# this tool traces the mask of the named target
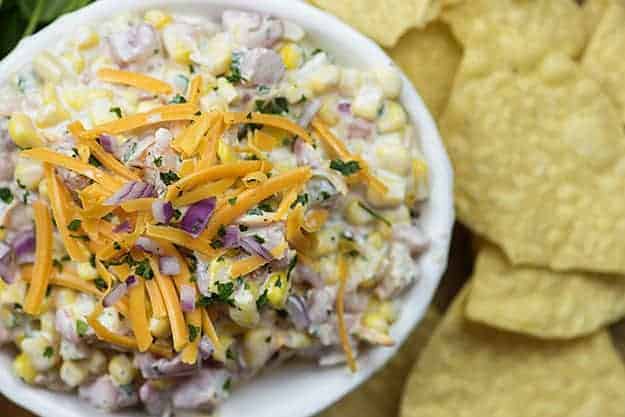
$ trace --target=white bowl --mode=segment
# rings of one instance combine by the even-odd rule
[[[425,231],[432,240],[431,248],[419,259],[423,273],[419,282],[405,294],[399,319],[392,329],[392,336],[399,342],[394,348],[372,348],[358,359],[359,371],[352,375],[345,367],[321,368],[313,364],[292,363],[266,373],[235,391],[218,411],[219,417],[307,417],[319,412],[352,390],[368,378],[396,352],[400,344],[419,322],[431,301],[434,292],[446,267],[451,231],[454,219],[452,191],[452,169],[432,117],[409,81],[405,76],[401,99],[420,134],[423,150],[430,167],[431,196],[422,214],[422,223]],[[180,12],[200,13],[217,17],[226,7],[261,11],[293,21],[302,26],[317,44],[335,56],[340,64],[366,69],[392,61],[376,44],[335,18],[304,3],[281,0],[100,0],[88,7],[65,16],[35,35],[21,42],[17,48],[0,63],[0,73],[4,78],[15,72],[39,52],[54,44],[60,38],[71,35],[78,26],[104,20],[122,12],[158,7]],[[0,356],[0,391],[11,400],[34,413],[47,417],[81,417],[85,415],[106,416],[110,414],[95,410],[74,395],[55,393],[27,386],[11,374],[12,357],[8,351],[1,351]],[[143,416],[139,411],[113,414],[120,417]]]

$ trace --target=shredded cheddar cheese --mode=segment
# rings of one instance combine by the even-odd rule
[[[145,288],[144,280],[140,277],[136,277],[137,283],[128,290],[129,296],[129,316],[133,332],[137,341],[137,345],[140,352],[144,352],[148,350],[152,344],[153,340],[149,328],[149,323],[146,311]]]
[[[339,334],[341,342],[347,361],[349,367],[352,372],[356,372],[357,368],[345,323],[344,308],[344,298],[348,276],[348,268],[347,263],[343,255],[339,255],[338,260],[338,278],[339,286],[336,301],[336,309]]]
[[[288,119],[280,116],[260,113],[256,112],[247,113],[243,112],[229,112],[224,114],[224,119],[227,125],[240,124],[257,124],[270,126],[287,131],[301,138],[310,143],[312,140],[309,134],[300,126]]]
[[[53,234],[52,227],[52,219],[48,205],[41,200],[38,200],[33,203],[36,237],[35,262],[32,274],[32,278],[26,296],[23,308],[25,312],[31,315],[39,314],[42,302],[45,295],[52,269]]]
[[[97,77],[102,81],[112,83],[121,84],[134,87],[156,94],[171,94],[173,90],[172,86],[170,84],[149,76],[135,72],[120,70],[106,68],[102,68],[97,73]]]

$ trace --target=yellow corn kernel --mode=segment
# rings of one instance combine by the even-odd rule
[[[322,105],[320,109],[318,114],[322,121],[330,126],[334,126],[338,123],[340,119],[337,108],[338,104],[336,98],[331,97],[327,97],[323,99]]]
[[[5,281],[1,279],[0,280],[0,293],[2,293],[7,287],[7,285]],[[3,233],[1,234],[6,234],[6,230],[4,228],[0,229],[0,231]],[[6,311],[4,309],[0,309],[0,312],[3,313]],[[4,236],[3,235],[0,239],[4,240]],[[2,314],[0,314],[0,317],[2,317]]]
[[[32,148],[44,146],[44,142],[42,138],[38,133],[32,121],[28,115],[21,113],[13,113],[10,120],[9,119],[8,128],[9,134],[16,145],[22,148]]]
[[[288,43],[280,49],[280,54],[286,68],[290,70],[298,68],[302,62],[302,52],[300,47],[294,43]]]
[[[69,360],[68,361],[64,361],[59,370],[59,375],[62,381],[70,387],[74,388],[80,385],[87,379],[88,375],[88,369],[83,363]]]
[[[220,140],[218,147],[217,153],[222,163],[236,162],[237,158],[236,154],[232,147]]]
[[[83,26],[78,28],[75,38],[76,44],[80,49],[87,49],[91,48],[95,46],[99,43],[100,38],[96,31],[87,26]]]
[[[114,107],[110,100],[105,99],[101,98],[94,101],[90,107],[89,114],[91,121],[93,125],[97,125],[107,123],[119,119],[116,113],[110,110]]]
[[[413,175],[416,180],[421,180],[427,178],[428,170],[427,164],[422,160],[420,159],[414,159],[413,162],[412,166],[413,170]]]
[[[243,340],[243,353],[245,361],[251,368],[257,369],[264,365],[270,358],[274,352],[272,340],[272,333],[271,329],[265,328],[258,328],[247,331]]]
[[[92,266],[90,262],[82,262],[77,264],[77,272],[80,278],[84,279],[85,280],[93,280],[97,278],[98,277],[98,273],[96,269]]]
[[[57,334],[55,319],[55,313],[51,312],[47,312],[40,315],[40,328],[42,332],[46,333],[52,337]],[[46,301],[50,298],[46,297]]]
[[[5,289],[0,294],[0,304],[23,304],[25,298],[26,292],[26,283],[21,280],[13,283],[14,284],[7,285]]]
[[[151,317],[149,326],[151,334],[157,338],[165,338],[171,336],[171,329],[169,324],[169,320],[166,318],[157,318]]]
[[[84,108],[88,101],[88,97],[86,89],[81,87],[71,88],[63,89],[61,93],[61,97],[63,101],[75,111],[79,111]]]
[[[13,369],[16,375],[29,384],[33,384],[37,374],[37,372],[33,366],[29,356],[24,353],[22,353],[16,357],[13,363]]]
[[[378,308],[379,313],[381,314],[388,323],[392,323],[396,321],[398,314],[397,309],[393,302],[389,301],[381,302]]]
[[[121,354],[115,356],[109,361],[108,370],[112,380],[114,384],[119,386],[124,385],[131,383],[134,378],[136,371],[133,365],[128,356]]]
[[[154,10],[149,10],[145,13],[144,18],[145,21],[153,26],[157,29],[161,29],[163,28],[172,22],[172,16],[168,14],[161,10],[153,9]]]
[[[171,55],[174,60],[178,63],[182,65],[189,65],[191,62],[190,56],[193,52],[189,45],[187,45],[180,40],[176,40],[174,45],[171,51]]]
[[[54,126],[66,120],[70,117],[69,113],[64,109],[58,98],[55,85],[49,82],[44,85],[42,93],[43,101],[46,105],[40,111],[37,118],[37,126],[44,128]]]
[[[362,323],[367,327],[378,331],[382,333],[386,333],[389,329],[389,325],[387,321],[383,315],[378,312],[369,312],[364,315],[362,319]]]
[[[316,239],[315,256],[323,256],[335,252],[338,248],[340,233],[337,228],[328,227],[321,230],[316,234]]]
[[[219,332],[219,340],[221,345],[221,349],[217,347],[213,354],[213,358],[218,361],[224,363],[226,362],[228,354],[228,350],[233,343],[235,339],[231,336],[223,333],[224,332]]]
[[[382,133],[386,133],[399,130],[405,126],[407,122],[406,112],[400,104],[394,101],[386,101],[381,114],[377,121],[377,128]]]
[[[70,63],[72,68],[76,74],[80,74],[84,70],[85,66],[85,61],[82,55],[76,50],[71,50],[63,54],[63,58]]]
[[[46,51],[44,51],[35,57],[33,61],[33,68],[37,75],[47,82],[57,83],[64,77],[64,69],[58,58]]]
[[[283,307],[289,292],[289,283],[284,272],[280,272],[270,276],[266,284],[267,298],[271,306],[277,309],[281,309]]]
[[[69,289],[61,288],[57,288],[54,294],[55,307],[60,308],[74,304],[76,300],[76,295],[75,291]]]
[[[257,307],[256,298],[252,291],[244,287],[240,287],[235,293],[233,298],[234,300],[234,306],[229,308],[229,316],[239,326],[247,328],[252,328],[257,324],[260,318]]]
[[[43,177],[44,172],[43,168],[43,164],[37,161],[19,157],[15,165],[14,176],[17,182],[25,187],[29,190],[35,190],[38,186]]]
[[[94,350],[89,359],[87,360],[86,367],[89,373],[96,375],[104,373],[107,363],[107,358],[102,352],[98,350]]]
[[[362,207],[359,200],[353,199],[347,206],[345,210],[345,215],[348,222],[353,225],[365,225],[369,223],[373,220],[373,216]]]
[[[367,242],[376,249],[380,249],[384,247],[385,243],[385,240],[381,233],[377,232],[374,232],[369,235]]]

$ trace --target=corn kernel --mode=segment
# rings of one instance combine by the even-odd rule
[[[233,102],[239,98],[239,95],[237,90],[227,79],[222,77],[217,80],[217,86],[218,90],[217,91],[220,96],[229,104]]]
[[[283,308],[287,297],[289,292],[290,282],[286,279],[286,275],[283,271],[279,273],[276,273],[270,276],[266,284],[267,298],[271,306],[277,309]]]
[[[33,67],[36,74],[45,81],[54,83],[58,83],[63,77],[65,72],[63,67],[58,58],[46,51],[44,51],[35,57],[33,61]]]
[[[243,341],[243,353],[246,364],[254,369],[258,369],[261,367],[270,359],[274,352],[272,341],[272,333],[270,329],[264,328],[258,328],[246,332]]]
[[[379,312],[385,319],[388,323],[392,323],[396,321],[398,314],[397,309],[393,302],[389,301],[384,301],[386,302],[381,302],[379,308],[378,307]]]
[[[33,336],[27,337],[21,342],[20,346],[23,352],[24,353],[29,356],[32,366],[38,371],[44,372],[54,367],[59,358],[58,352],[52,345],[49,339],[38,334],[38,336]]]
[[[40,315],[40,328],[42,332],[52,337],[56,335],[57,331],[55,321],[55,314],[51,312],[47,312]]]
[[[84,280],[93,280],[97,278],[98,277],[98,273],[96,269],[92,266],[90,262],[82,262],[77,264],[77,272],[80,278]]]
[[[334,65],[325,65],[320,68],[311,75],[308,81],[308,85],[315,93],[320,94],[332,88],[337,85],[340,79],[340,71],[338,67]]]
[[[341,76],[339,85],[339,89],[342,94],[347,97],[354,97],[358,92],[362,84],[363,79],[361,71],[351,68],[345,68],[341,70]]]
[[[38,186],[43,177],[44,173],[43,164],[38,161],[19,157],[16,162],[14,174],[16,181],[24,186],[29,190],[35,190]]]
[[[43,101],[46,105],[38,112],[37,119],[37,126],[44,128],[54,126],[68,119],[70,115],[63,107],[57,96],[56,87],[53,83],[49,82],[44,85],[42,93]]]
[[[383,315],[377,312],[366,312],[362,319],[362,323],[367,327],[378,331],[382,333],[386,333],[389,329],[389,325],[387,321]]]
[[[329,227],[321,230],[316,234],[317,238],[316,240],[315,255],[318,256],[323,256],[336,251],[338,249],[339,237],[339,230],[336,228]]]
[[[294,84],[289,84],[284,88],[283,93],[287,100],[291,104],[295,104],[301,101],[303,97],[309,99],[314,97],[314,93],[308,88],[300,85]]]
[[[76,300],[76,292],[70,289],[60,288],[56,288],[54,295],[54,300],[56,308],[60,308],[74,304]]]
[[[26,354],[22,353],[16,357],[13,363],[13,369],[16,375],[29,384],[33,384],[38,372],[35,369],[32,365],[30,358]]]
[[[227,111],[228,107],[228,103],[224,99],[224,98],[215,91],[211,91],[210,93],[203,95],[200,99],[200,107],[202,112],[219,111]]]
[[[85,61],[83,57],[79,52],[75,50],[71,50],[63,54],[63,58],[70,63],[72,68],[76,74],[80,74],[84,70],[85,66]]]
[[[374,76],[381,87],[385,98],[393,99],[397,98],[400,94],[402,86],[402,80],[398,71],[398,70],[392,67],[383,67],[377,69],[372,72]]]
[[[227,359],[227,354],[228,350],[233,343],[235,339],[231,336],[223,333],[224,332],[219,332],[219,340],[221,344],[221,349],[216,348],[213,354],[214,359],[220,362],[225,363]]]
[[[107,89],[101,88],[99,89],[90,89],[88,92],[88,100],[90,101],[94,101],[100,99],[105,99],[112,100],[114,96],[112,91]]]
[[[237,324],[242,327],[249,328],[254,327],[258,322],[260,318],[257,307],[255,295],[248,289],[242,286],[237,290],[235,292],[233,298],[234,302],[234,306],[229,309],[230,318]]]
[[[111,111],[112,107],[111,101],[107,99],[96,99],[92,104],[89,110],[89,114],[91,121],[93,125],[97,125],[106,123],[111,122],[118,119],[117,115]]]
[[[5,240],[6,238],[7,232],[5,227],[4,226],[0,226],[0,240]],[[0,292],[5,288],[6,284],[0,278]]]
[[[169,324],[169,320],[166,318],[154,318],[154,317],[150,319],[150,323],[149,325],[151,334],[157,338],[165,338],[171,335],[171,329]]]
[[[367,201],[376,206],[395,206],[404,202],[406,197],[406,181],[404,177],[382,169],[376,171],[375,176],[387,187],[387,191],[383,193],[372,187],[368,187],[367,192]]]
[[[280,49],[280,54],[285,66],[288,70],[292,70],[298,68],[302,63],[302,53],[301,48],[296,44],[292,43],[288,43]]]
[[[411,156],[402,142],[402,136],[398,133],[391,133],[389,134],[379,135],[374,147],[374,151],[377,161],[376,167],[385,170],[395,173],[403,177],[408,176],[411,166]]]
[[[0,294],[0,304],[12,304],[23,304],[25,298],[27,286],[25,281],[19,280],[7,286]]]
[[[377,128],[381,133],[385,133],[399,130],[405,126],[407,121],[407,117],[405,111],[401,105],[394,101],[386,101],[383,108],[382,113],[378,119],[377,124]]]
[[[96,375],[103,373],[106,368],[107,362],[106,364],[107,359],[105,355],[99,350],[95,350],[91,355],[87,361],[86,366],[87,364],[87,369],[89,373]]]
[[[358,200],[354,200],[348,204],[346,208],[345,215],[348,222],[353,225],[365,225],[369,223],[373,220],[373,216],[363,208]]]
[[[115,356],[109,361],[108,370],[112,380],[114,384],[118,385],[118,386],[130,384],[134,378],[136,371],[133,365],[128,356],[121,354]]]
[[[334,126],[339,122],[340,118],[338,111],[338,105],[336,97],[327,97],[323,99],[321,107],[319,111],[318,115],[324,123],[330,126]]]
[[[38,133],[33,124],[32,121],[28,115],[21,113],[13,113],[10,120],[9,119],[8,128],[9,134],[13,142],[18,146],[22,148],[32,148],[44,146],[44,142],[42,138]]]
[[[381,89],[375,86],[370,85],[366,85],[361,87],[356,96],[352,104],[352,111],[354,115],[369,120],[375,120],[378,114],[378,112],[382,104],[383,94]]]
[[[172,17],[168,14],[161,10],[153,9],[154,10],[149,10],[145,13],[144,18],[145,21],[153,26],[157,29],[161,29],[163,28],[172,22]]]
[[[90,27],[86,26],[82,26],[77,29],[75,39],[77,46],[81,49],[87,49],[91,48],[95,46],[99,43],[99,36],[95,30]]]
[[[59,375],[62,381],[70,387],[74,388],[78,386],[84,382],[88,376],[88,372],[86,367],[74,361],[64,361],[59,370]]]

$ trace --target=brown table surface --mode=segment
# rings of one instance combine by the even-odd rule
[[[454,237],[450,257],[450,262],[448,270],[440,285],[436,295],[434,303],[443,311],[445,310],[451,300],[462,286],[469,275],[472,267],[473,261],[471,253],[471,238],[466,229],[461,226],[456,226],[454,233]],[[7,400],[4,396],[0,395],[0,416],[5,417],[35,417],[34,415],[24,410]]]

